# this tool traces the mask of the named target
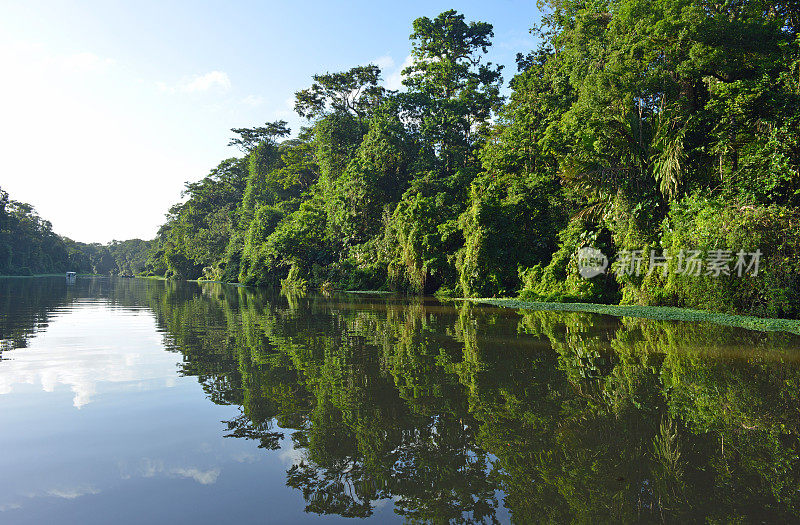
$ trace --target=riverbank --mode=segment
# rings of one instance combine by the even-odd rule
[[[742,315],[730,314],[674,307],[656,306],[636,306],[606,305],[590,303],[560,303],[526,301],[515,299],[479,298],[452,299],[521,310],[544,311],[584,312],[623,317],[630,317],[670,321],[705,322],[760,331],[782,331],[800,335],[800,320],[765,318]]]
[[[766,332],[786,332],[800,335],[800,320],[761,317],[666,306],[610,305],[594,303],[583,303],[579,302],[567,303],[528,301],[510,298],[470,298],[436,297],[442,301],[464,301],[520,310],[543,311],[583,312],[620,317],[629,317],[669,321],[702,322]],[[389,295],[395,292],[381,290],[336,290],[342,293],[371,295],[375,294]],[[221,282],[215,281],[194,280],[190,282]],[[237,286],[246,286],[238,283],[222,283]],[[156,276],[147,278],[164,279]]]
[[[566,303],[526,301],[512,298],[440,298],[443,301],[463,301],[521,310],[546,311],[582,312],[621,317],[628,317],[670,321],[701,322],[767,332],[786,332],[800,335],[800,320],[767,318],[674,307],[658,306],[610,305],[591,303]],[[380,295],[389,295],[394,292],[384,290],[339,290],[339,292],[351,294]],[[41,274],[26,276],[0,276],[2,278],[64,277],[60,274]],[[227,283],[220,281],[197,279],[188,282],[225,284],[240,287],[247,287],[239,283]],[[138,279],[167,280],[162,276],[134,276]],[[100,274],[77,274],[81,277],[107,277]]]

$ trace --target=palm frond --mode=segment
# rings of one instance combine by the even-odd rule
[[[662,125],[655,142],[655,151],[652,156],[654,177],[658,181],[662,194],[669,200],[675,199],[678,195],[683,178],[683,168],[686,156],[684,145],[686,132],[686,126],[672,130],[669,125]]]

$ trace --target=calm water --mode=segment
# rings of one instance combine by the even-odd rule
[[[73,286],[58,278],[0,279],[0,523],[277,522],[351,521],[353,517],[380,522],[426,521],[483,522],[800,522],[800,340],[794,335],[761,333],[709,325],[613,318],[581,313],[522,313],[494,308],[377,296],[344,295],[295,297],[222,285],[115,279],[79,279]]]

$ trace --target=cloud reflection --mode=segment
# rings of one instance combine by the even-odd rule
[[[141,462],[138,467],[134,468],[133,474],[126,473],[124,464],[122,467],[122,479],[129,479],[137,475],[146,478],[151,478],[159,476],[175,477],[191,479],[202,485],[207,485],[214,484],[221,473],[221,469],[217,467],[204,470],[193,466],[184,467],[176,466],[172,467],[165,465],[164,460],[156,459],[144,458]]]
[[[28,347],[10,351],[4,354],[4,360],[0,365],[0,395],[12,393],[17,385],[41,385],[44,392],[54,392],[61,385],[68,386],[74,394],[73,407],[80,408],[90,403],[97,394],[124,386],[144,390],[157,387],[169,387],[175,384],[175,370],[180,358],[164,350],[154,317],[147,311],[127,311],[93,303],[77,303],[71,309],[53,318],[47,330],[31,340]]]

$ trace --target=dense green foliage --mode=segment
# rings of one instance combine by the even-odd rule
[[[0,188],[0,275],[28,275],[66,272],[71,271],[82,273],[136,275],[144,271],[148,256],[154,245],[153,241],[144,241],[137,239],[125,241],[114,241],[107,245],[96,243],[88,244],[77,242],[54,233],[50,222],[40,218],[31,205],[10,199],[9,194]]]
[[[71,254],[66,242],[52,232],[51,222],[41,219],[31,205],[10,199],[8,193],[0,189],[0,274],[13,274],[30,275],[34,273],[44,273],[62,270],[70,262]]]
[[[404,72],[404,89],[396,93],[381,87],[380,70],[373,65],[314,76],[312,86],[296,94],[296,109],[310,124],[291,140],[284,121],[233,130],[244,157],[225,161],[201,182],[187,185],[184,202],[172,208],[147,267],[150,273],[182,278],[208,278],[254,284],[355,289],[378,288],[469,296],[521,295],[527,299],[683,306],[778,316],[800,315],[800,235],[800,42],[796,2],[764,1],[712,4],[697,0],[608,0],[590,3],[571,0],[546,3],[542,25],[534,30],[542,42],[537,50],[520,55],[507,100],[500,96],[501,68],[484,60],[493,35],[491,24],[465,21],[455,10],[413,21],[411,64]],[[576,252],[585,245],[599,248],[612,260],[633,249],[672,254],[668,275],[607,273],[587,280],[577,274]],[[749,252],[762,250],[761,272],[754,276],[676,276],[674,257],[681,250]]]
[[[154,241],[147,241],[139,239],[130,239],[123,241],[118,241],[114,240],[104,247],[114,260],[114,267],[109,272],[113,274],[125,276],[135,276],[141,274],[145,270],[150,253],[154,245]],[[109,273],[104,271],[94,273]]]

